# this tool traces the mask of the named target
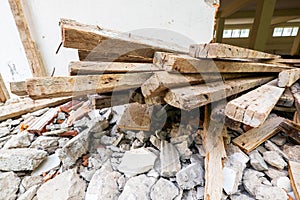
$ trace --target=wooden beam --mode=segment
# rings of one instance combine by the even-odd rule
[[[293,69],[287,66],[282,65],[260,63],[242,62],[227,60],[229,61],[224,61],[208,59],[200,59],[194,58],[190,56],[181,54],[176,54],[161,52],[156,52],[154,58],[153,63],[161,69],[171,72],[190,73],[202,73],[200,74],[207,73],[247,73],[272,72],[276,73],[288,69]]]
[[[294,98],[292,93],[290,89],[291,88],[285,88],[285,90],[283,94],[278,101],[276,105],[279,106],[289,107],[293,107],[294,103]]]
[[[269,37],[269,31],[273,14],[275,8],[276,0],[264,0],[262,1],[258,1],[257,4],[256,12],[253,25],[250,33],[249,42],[249,47],[256,50],[264,51]]]
[[[300,9],[298,8],[292,8],[288,9],[285,9],[275,10],[273,14],[273,17],[278,17],[295,16],[300,16]],[[228,17],[230,19],[250,18],[254,18],[255,16],[255,11],[239,11],[235,13]],[[220,17],[220,14],[218,14],[217,17]]]
[[[272,117],[264,122],[260,127],[255,128],[251,129],[245,133],[236,138],[232,141],[235,145],[239,146],[244,152],[248,154],[257,147],[264,142],[279,132],[280,132],[279,128],[278,128],[280,123],[284,121],[284,118],[278,117]]]
[[[294,56],[300,55],[300,31],[299,29],[297,35],[294,39],[294,40],[291,51],[291,55]]]
[[[287,135],[294,141],[298,144],[300,144],[300,125],[290,120],[286,119],[281,123],[280,122],[279,129]]]
[[[217,199],[221,199],[222,195],[223,185],[223,168],[222,159],[226,157],[226,152],[224,146],[223,135],[225,135],[227,131],[223,124],[214,121],[210,119],[210,107],[205,105],[204,122],[204,128],[202,133],[203,143],[205,151],[206,156],[205,157],[205,184],[204,199],[211,200]]]
[[[223,38],[223,34],[225,23],[225,18],[217,18],[216,21],[216,34],[215,32],[216,36],[214,37],[216,37],[215,42],[221,43]]]
[[[300,79],[300,69],[298,68],[294,68],[296,69],[285,70],[279,73],[278,80],[278,86],[281,87],[291,87],[296,81]]]
[[[167,93],[164,99],[169,104],[175,107],[186,110],[191,110],[198,107],[223,99],[230,96],[247,90],[251,88],[255,87],[273,79],[273,77],[257,78],[250,77],[252,78],[244,78],[219,82],[198,85],[179,88],[171,89]]]
[[[3,78],[2,80],[2,76],[0,72],[0,102],[4,103],[4,102],[10,98],[10,96],[6,87]]]
[[[11,104],[0,107],[0,121],[20,116],[29,112],[32,112],[43,108],[48,107],[59,105],[68,101],[72,99],[72,97],[64,97],[62,98],[58,98],[35,100],[28,98],[21,100],[20,102]]]
[[[278,17],[274,17],[271,22],[271,25],[276,25],[281,23],[285,23],[291,20],[299,18],[299,16],[282,16]]]
[[[235,46],[226,44],[216,43],[211,43],[209,44],[198,44],[192,45],[190,46],[189,55],[196,58],[232,58],[261,59],[270,59],[279,58],[280,56],[270,54],[253,50],[245,48]]]
[[[34,99],[38,99],[51,97],[76,96],[98,93],[105,93],[115,91],[125,90],[139,87],[153,74],[149,72],[150,73],[141,73],[119,74],[90,75],[84,76],[75,76],[57,77],[53,77],[33,78],[26,80],[27,91],[30,97]]]
[[[288,164],[288,171],[290,179],[291,179],[291,183],[293,191],[297,200],[299,200],[300,198],[300,164],[299,162],[289,161]]]
[[[99,74],[120,73],[129,73],[146,72],[161,71],[160,69],[153,64],[143,63],[132,63],[110,62],[100,62],[80,61],[74,61],[69,63],[69,74],[72,75],[94,75]]]
[[[231,0],[230,3],[229,3],[224,6],[222,6],[222,12],[221,10],[220,15],[222,18],[226,18],[230,16],[241,9],[242,8],[246,6],[250,3],[254,1],[252,0]]]
[[[23,96],[28,95],[26,89],[26,85],[25,81],[20,81],[18,82],[10,82],[10,87],[11,93],[15,94],[19,96]]]
[[[152,58],[155,51],[179,52],[183,53],[187,53],[189,51],[187,49],[178,45],[174,43],[170,43],[158,40],[137,36],[130,33],[125,33],[104,29],[97,26],[88,25],[79,23],[73,20],[62,19],[60,22],[62,34],[62,38],[63,46],[65,47],[97,52],[98,56],[102,54],[104,58],[112,54],[108,61],[113,61],[117,59],[121,56],[127,55],[131,55],[137,57]]]
[[[284,88],[280,88],[276,86],[277,84],[277,80],[268,83],[237,98],[229,102],[226,107],[225,112],[226,116],[232,119],[253,127],[257,127],[261,125],[266,120],[274,106],[275,106],[280,97],[284,93]]]
[[[21,0],[10,0],[7,2],[9,2],[11,9],[13,15],[19,32],[20,38],[24,47],[25,53],[33,76],[36,77],[46,76],[47,75],[46,70],[43,64],[42,58],[38,49],[30,33],[26,18],[25,18],[22,5]]]

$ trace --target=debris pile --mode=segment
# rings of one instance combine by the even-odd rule
[[[0,109],[0,187],[6,189],[0,190],[0,199],[92,199],[158,199],[217,199],[231,200],[244,199],[299,199],[300,150],[299,123],[300,102],[299,91],[300,70],[293,65],[291,60],[282,59],[278,56],[223,44],[192,45],[189,50],[161,41],[103,29],[97,26],[86,25],[70,20],[61,20],[63,47],[77,48],[81,61],[70,62],[70,76],[60,77],[41,77],[29,79],[23,82],[11,83],[11,89],[15,94],[28,95],[17,102],[6,102]]]

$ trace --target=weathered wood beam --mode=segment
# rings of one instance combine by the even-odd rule
[[[60,22],[62,35],[62,41],[64,47],[79,49],[80,50],[93,51],[97,53],[98,57],[101,56],[109,59],[105,61],[113,61],[117,59],[121,56],[129,55],[129,56],[137,57],[152,58],[155,51],[179,52],[183,53],[187,53],[189,50],[174,43],[170,43],[159,40],[152,39],[134,35],[130,33],[125,33],[103,29],[98,26],[88,25],[79,23],[73,20],[62,19]]]
[[[0,72],[0,102],[4,102],[3,103],[10,98],[10,96],[6,87],[3,78],[2,80],[2,76]]]
[[[72,99],[72,97],[65,97],[61,98],[53,98],[37,100],[33,100],[29,98],[24,99],[17,103],[15,103],[7,105],[0,107],[0,121],[3,120],[11,118],[20,116],[29,112],[32,112],[43,108],[48,107],[59,105],[68,101]]]
[[[287,119],[285,119],[281,124],[280,122],[279,129],[282,131],[287,135],[294,141],[298,144],[300,144],[300,125],[296,123],[294,123],[294,122]]]
[[[23,96],[27,95],[26,86],[26,85],[25,81],[20,81],[18,82],[10,82],[10,87],[11,93],[15,94],[19,96]]]
[[[257,127],[261,125],[266,120],[274,106],[275,106],[280,97],[284,93],[284,88],[280,88],[276,86],[277,84],[277,80],[268,83],[239,97],[229,102],[226,107],[225,112],[226,116],[232,119],[253,127]]]
[[[24,47],[25,53],[33,76],[36,77],[46,76],[47,75],[46,70],[43,63],[42,58],[38,49],[30,33],[26,18],[25,18],[22,5],[21,0],[10,0],[7,2],[9,2],[11,9],[13,15],[19,32],[20,38]]]
[[[288,171],[291,182],[292,188],[296,198],[298,200],[300,199],[300,164],[299,162],[289,161],[288,164]]]
[[[139,87],[153,74],[149,72],[150,73],[139,73],[117,74],[89,75],[85,76],[75,76],[57,77],[53,77],[33,78],[26,80],[27,91],[30,97],[34,99],[46,98],[50,97],[75,96],[98,93],[105,93],[115,91],[125,90]]]
[[[153,63],[161,69],[171,72],[190,73],[202,73],[200,74],[207,73],[257,73],[261,72],[265,73],[268,72],[273,73],[277,73],[287,69],[291,69],[293,68],[280,64],[281,65],[260,63],[242,62],[227,60],[229,61],[224,61],[209,59],[199,59],[186,55],[175,54],[162,52],[156,52],[154,58]],[[215,54],[219,56],[221,54]]]
[[[270,54],[245,48],[235,46],[226,44],[218,43],[211,43],[207,44],[198,44],[192,45],[190,46],[189,55],[196,58],[232,58],[261,59],[270,59],[279,58],[280,56]]]
[[[285,9],[275,10],[273,14],[273,17],[278,17],[295,16],[300,16],[300,9],[298,8],[292,8],[288,9]],[[227,18],[231,19],[250,18],[254,18],[255,16],[255,11],[238,11]],[[217,17],[220,17],[220,14],[218,14]]]
[[[278,80],[278,86],[281,87],[291,87],[296,81],[300,79],[300,69],[296,68],[296,69],[285,70],[279,73]]]
[[[257,147],[264,142],[279,132],[280,132],[279,128],[279,124],[284,121],[284,118],[278,117],[272,117],[264,122],[260,127],[254,128],[250,130],[236,138],[232,141],[235,145],[239,146],[244,152],[248,154]]]
[[[94,75],[99,74],[120,73],[129,73],[146,72],[161,71],[158,67],[153,64],[143,63],[132,63],[110,62],[100,62],[80,61],[74,61],[69,63],[69,74],[72,75]]]
[[[294,41],[292,46],[291,53],[289,53],[293,56],[295,56],[300,55],[300,31],[299,29],[297,35],[294,39]]]
[[[299,16],[279,16],[281,17],[276,17],[272,19],[271,24],[272,25],[276,25],[282,23],[284,23],[291,20],[299,18]]]
[[[252,0],[232,0],[232,1],[224,6],[222,6],[222,11],[220,12],[220,16],[224,18],[226,18],[230,16],[241,9],[242,8],[246,6],[250,3],[254,1]]]
[[[294,103],[294,98],[292,93],[290,89],[291,88],[285,88],[285,90],[283,94],[278,101],[276,105],[279,106],[289,107],[293,107]]]
[[[273,14],[275,8],[276,0],[264,0],[262,1],[258,1],[257,3],[256,12],[249,39],[249,47],[256,50],[264,51],[269,37],[269,31]]]
[[[167,93],[164,99],[169,104],[175,107],[186,110],[190,110],[225,98],[230,96],[247,90],[265,83],[273,79],[273,77],[256,78],[250,77],[248,78],[243,78],[221,82],[217,82],[205,84],[191,86],[179,88],[170,89]]]
[[[217,18],[216,21],[216,31],[215,29],[216,33],[215,33],[216,35],[215,42],[221,43],[223,38],[223,34],[225,23],[225,18]]]

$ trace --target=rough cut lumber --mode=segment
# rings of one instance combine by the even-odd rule
[[[292,188],[296,198],[296,200],[299,200],[300,198],[300,163],[292,161],[289,161],[288,164],[288,171],[291,182]]]
[[[278,86],[281,87],[291,87],[296,81],[300,79],[300,69],[289,69],[291,70],[286,70],[279,73],[278,80]]]
[[[299,144],[300,144],[300,125],[296,123],[294,123],[294,122],[287,119],[285,120],[279,125],[279,129],[282,131],[296,142]]]
[[[209,107],[205,105],[204,122],[204,129],[202,133],[203,143],[206,155],[205,158],[205,188],[204,199],[211,200],[217,199],[221,199],[222,195],[223,185],[223,170],[222,159],[226,157],[226,153],[225,151],[223,137],[226,133],[226,128],[220,123],[210,120],[210,116]]]
[[[226,107],[225,112],[226,116],[232,119],[253,127],[257,127],[261,125],[266,120],[269,115],[271,111],[278,101],[280,97],[284,92],[284,88],[280,88],[276,86],[277,84],[277,79],[264,85],[241,96],[229,102]]]
[[[75,96],[98,93],[105,93],[115,91],[125,90],[139,87],[153,74],[149,72],[150,73],[138,73],[116,74],[90,75],[86,76],[75,76],[57,77],[53,77],[33,78],[26,80],[27,91],[30,97],[34,99],[46,98],[50,97]]]
[[[10,98],[10,96],[3,80],[1,74],[0,75],[0,102],[4,102]]]
[[[271,59],[280,58],[280,56],[266,53],[244,48],[231,45],[218,43],[212,43],[208,44],[195,44],[190,46],[189,55],[196,58],[243,58],[250,59],[248,58],[255,59]]]
[[[129,104],[121,118],[118,124],[118,127],[124,130],[138,130],[149,131],[151,127],[151,119],[153,110],[153,106],[145,105],[147,104],[131,103],[133,104]]]
[[[81,50],[93,51],[101,57],[105,57],[109,60],[106,61],[114,61],[121,56],[127,55],[137,57],[153,58],[154,52],[157,51],[162,51],[184,53],[188,53],[188,49],[179,46],[173,43],[170,43],[160,40],[151,39],[134,35],[130,33],[123,33],[109,30],[101,28],[98,26],[88,25],[79,23],[73,20],[62,19],[60,22],[62,35],[62,41],[64,47],[73,48]]]
[[[28,95],[26,89],[26,85],[25,81],[20,81],[18,82],[10,82],[10,87],[11,93],[15,94],[19,96],[23,96]]]
[[[198,59],[187,55],[162,52],[156,52],[154,56],[153,63],[162,69],[172,72],[189,73],[249,73],[255,73],[264,72],[277,73],[287,69],[293,69],[290,67],[281,65],[261,63],[246,62],[242,62],[230,60],[226,60],[220,61],[221,60],[203,59]]]
[[[294,105],[294,98],[291,92],[290,88],[285,88],[285,90],[283,94],[278,101],[276,105],[278,106],[291,107]]]
[[[27,21],[24,15],[22,5],[22,1],[20,0],[10,0],[7,2],[9,2],[13,16],[14,16],[15,22],[19,32],[20,38],[24,47],[25,52],[31,71],[33,76],[36,77],[46,76],[46,70],[43,64],[41,55],[36,45],[31,36],[28,25],[27,26]]]
[[[72,75],[90,75],[116,73],[132,73],[143,72],[147,72],[162,71],[159,68],[152,64],[144,63],[130,63],[108,62],[100,62],[80,61],[73,61],[75,62],[70,62],[69,67],[69,74]]]
[[[280,132],[279,126],[284,120],[284,118],[278,117],[272,117],[264,122],[260,127],[256,128],[254,128],[250,130],[236,138],[232,141],[235,145],[239,146],[244,152],[248,154],[257,147],[264,142],[279,132]]]
[[[199,107],[225,98],[230,96],[247,90],[265,83],[273,79],[273,77],[256,78],[250,77],[249,78],[235,79],[222,82],[217,82],[204,84],[172,89],[169,90],[164,98],[167,103],[175,107],[186,110],[190,110]]]
[[[20,116],[29,112],[31,112],[47,107],[55,106],[66,102],[72,99],[72,97],[65,97],[61,98],[44,99],[38,100],[33,100],[29,98],[24,99],[17,103],[11,104],[4,106],[0,107],[0,121],[11,118]]]

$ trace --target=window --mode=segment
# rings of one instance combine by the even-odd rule
[[[275,29],[274,27],[273,36],[274,37],[283,37],[296,36],[298,32],[299,27],[276,27]]]
[[[245,38],[249,37],[249,35],[250,29],[225,29],[223,32],[223,38]]]

